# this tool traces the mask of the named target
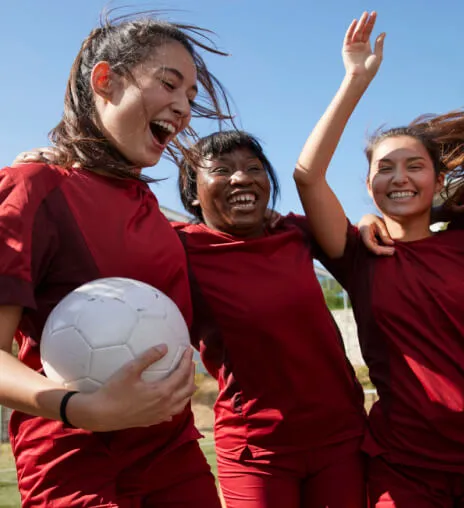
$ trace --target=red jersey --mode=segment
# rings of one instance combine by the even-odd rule
[[[341,337],[328,309],[314,271],[311,247],[301,228],[295,225],[296,216],[289,216],[282,219],[277,227],[260,238],[241,239],[213,230],[202,224],[176,226],[187,250],[194,307],[193,339],[197,341],[204,364],[219,383],[219,394],[215,407],[215,436],[218,452],[237,459],[246,447],[254,456],[318,448],[361,436],[364,428],[363,397],[344,352]]]
[[[35,370],[42,371],[39,348],[42,329],[50,311],[64,296],[83,283],[102,277],[118,276],[136,279],[155,286],[175,301],[187,322],[191,324],[191,303],[185,254],[181,243],[159,208],[156,198],[145,183],[130,179],[119,179],[103,176],[84,170],[66,171],[58,167],[41,164],[26,164],[0,170],[0,305],[18,305],[24,307],[24,315],[19,327],[20,359]],[[70,442],[77,436],[103,440],[119,464],[130,465],[141,457],[160,449],[164,450],[200,436],[193,425],[192,409],[188,408],[171,422],[144,428],[94,434],[80,429],[65,428],[61,422],[14,412],[10,424],[11,439],[15,455],[19,457],[24,449],[34,448],[35,452],[43,457],[43,468],[53,459],[54,439],[70,437]]]
[[[362,352],[379,395],[380,400],[374,405],[369,416],[369,431],[364,446],[370,455],[383,454],[390,462],[451,471],[464,472],[464,230],[445,231],[421,240],[409,242],[396,241],[394,257],[377,257],[370,253],[363,244],[357,230],[350,225],[348,230],[347,245],[342,259],[323,261],[348,291],[353,305]]]

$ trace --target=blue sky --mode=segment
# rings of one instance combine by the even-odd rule
[[[265,0],[166,0],[135,3],[135,11],[147,8],[179,9],[169,14],[172,19],[198,24],[216,32],[218,46],[232,55],[228,58],[206,57],[211,68],[229,90],[237,107],[240,126],[258,136],[278,173],[283,193],[277,207],[283,213],[302,210],[292,180],[292,169],[304,141],[333,95],[343,75],[343,66],[340,54],[344,33],[351,20],[365,10],[378,10],[377,32],[387,31],[384,62],[377,77],[352,118],[329,171],[329,180],[342,202],[349,217],[355,221],[373,208],[364,186],[366,165],[363,154],[364,141],[368,132],[383,124],[394,126],[406,123],[419,114],[451,110],[464,105],[464,32],[462,28],[464,5],[463,0],[376,0],[288,0],[284,3]],[[1,2],[0,59],[1,92],[0,97],[0,165],[8,165],[17,153],[26,149],[47,144],[47,133],[60,119],[65,85],[71,64],[83,39],[98,22],[100,10],[109,2],[100,0],[46,0],[5,0]],[[169,177],[166,181],[152,186],[161,204],[182,211],[176,188],[176,169],[166,160],[146,172],[156,178]],[[216,127],[207,122],[194,124],[202,135]],[[119,2],[112,5],[126,5],[130,2]]]

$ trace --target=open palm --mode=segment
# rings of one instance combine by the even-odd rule
[[[342,52],[346,73],[353,76],[363,77],[370,81],[376,74],[380,66],[383,55],[383,46],[385,35],[384,33],[380,34],[375,41],[374,50],[371,49],[370,38],[376,19],[376,14],[374,11],[369,15],[366,11],[359,20],[354,20],[348,29],[345,36]]]

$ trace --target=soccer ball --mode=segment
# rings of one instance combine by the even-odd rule
[[[118,369],[151,347],[164,342],[168,347],[168,352],[164,357],[147,368],[142,375],[143,379],[149,381],[159,380],[166,376],[177,366],[184,351],[190,344],[189,331],[184,319],[176,304],[162,292],[147,284],[127,278],[104,278],[87,283],[74,290],[59,302],[49,315],[42,334],[41,343],[41,357],[44,370],[46,375],[69,389],[85,392],[94,392]]]

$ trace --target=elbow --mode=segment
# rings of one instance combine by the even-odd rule
[[[297,164],[294,170],[293,177],[296,184],[298,188],[304,188],[312,186],[317,184],[320,180],[320,175],[313,171],[307,169]]]
[[[310,176],[309,172],[297,164],[297,165],[294,170],[293,177],[297,187],[303,187],[308,185],[310,181]]]

